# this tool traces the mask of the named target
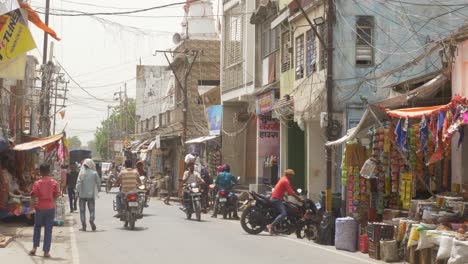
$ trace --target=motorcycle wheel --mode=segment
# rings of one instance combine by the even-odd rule
[[[191,220],[192,214],[192,213],[187,211],[186,214],[186,216],[187,220]]]
[[[106,182],[106,193],[109,193],[111,189],[111,181],[109,178]]]
[[[130,230],[134,230],[135,228],[135,224],[136,220],[134,216],[131,216],[129,220],[129,226]]]
[[[302,239],[307,238],[308,240],[312,240],[314,241],[318,239],[318,224],[314,223],[306,223],[301,225],[301,228],[300,228],[296,230],[296,234],[297,238]]]
[[[267,227],[264,225],[257,225],[253,226],[250,222],[250,218],[251,218],[254,211],[254,207],[250,207],[243,211],[240,222],[243,229],[243,230],[249,234],[256,235],[261,233]]]
[[[201,221],[201,203],[200,201],[196,201],[195,204],[195,209],[196,217],[197,221]]]

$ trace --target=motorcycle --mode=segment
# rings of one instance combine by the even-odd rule
[[[115,184],[116,180],[117,180],[114,174],[110,174],[107,179],[106,182],[106,189],[105,187],[106,193],[109,193],[112,188]]]
[[[227,219],[228,217],[231,219],[235,211],[237,211],[237,204],[236,204],[238,200],[236,194],[233,192],[225,190],[219,190],[217,195],[218,199],[218,205],[217,212],[221,213],[223,215],[223,219]],[[240,179],[240,177],[237,177],[238,182]]]
[[[184,195],[184,210],[186,214],[187,219],[190,220],[192,217],[193,213],[195,213],[197,221],[201,221],[201,195],[202,195],[200,187],[198,183],[191,183],[190,185],[188,184],[184,184],[184,192],[188,195]]]
[[[289,235],[295,233],[298,238],[306,238],[310,240],[316,240],[320,221],[319,211],[313,201],[309,199],[305,199],[302,205],[296,204],[288,201],[284,201],[287,213],[287,217],[280,222],[276,228],[276,232],[280,234]],[[244,210],[241,217],[241,225],[244,231],[250,234],[256,235],[266,230],[266,226],[272,223],[279,213],[273,205],[269,197],[264,196],[255,192],[249,192],[250,198],[243,203]],[[298,193],[302,192],[299,188]]]
[[[146,191],[144,186],[139,186],[138,190],[126,193],[121,197],[121,204],[120,221],[124,221],[124,227],[128,227],[132,230],[134,230],[136,221],[143,218],[143,209],[145,201],[145,195]],[[114,201],[114,210],[117,211],[116,206]]]

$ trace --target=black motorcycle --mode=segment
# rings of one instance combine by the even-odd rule
[[[121,198],[120,221],[124,222],[124,227],[128,227],[133,231],[135,227],[135,222],[139,219],[143,218],[143,213],[142,215],[144,204],[144,194],[140,191],[133,191],[125,194]],[[116,206],[114,201],[114,210],[117,211]]]
[[[321,219],[316,206],[313,201],[309,199],[305,199],[302,205],[297,204],[285,201],[284,203],[287,211],[287,217],[280,222],[274,231],[280,234],[289,235],[295,233],[298,238],[306,238],[310,240],[316,240],[318,229]],[[244,202],[243,208],[245,208],[241,217],[241,226],[247,233],[255,235],[265,231],[267,225],[272,223],[279,213],[273,205],[269,197],[264,196],[254,192],[248,192],[251,198]]]
[[[224,190],[220,190],[218,193],[217,198],[218,196],[218,201],[217,212],[222,214],[223,215],[223,219],[232,218],[233,215],[236,215],[233,213],[237,213],[237,207],[236,205],[237,201],[237,197],[235,193],[230,191]]]
[[[194,213],[195,213],[197,221],[201,221],[201,195],[202,193],[200,187],[198,183],[194,183],[190,184],[185,184],[184,187],[184,211],[186,214],[187,219],[190,220],[193,214]]]

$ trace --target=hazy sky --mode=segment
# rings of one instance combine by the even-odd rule
[[[181,5],[125,16],[71,17],[51,16],[50,25],[62,39],[59,43],[55,41],[54,55],[57,59],[68,72],[82,87],[101,100],[93,99],[72,82],[69,85],[69,97],[64,121],[57,117],[58,122],[57,131],[61,131],[66,125],[66,131],[69,136],[79,136],[84,144],[93,139],[96,128],[107,115],[107,105],[118,103],[113,101],[113,94],[127,83],[129,97],[135,97],[136,75],[136,66],[141,58],[142,65],[166,65],[163,55],[153,56],[155,49],[167,49],[173,47],[172,36],[175,32],[181,32],[181,24],[184,12]],[[55,9],[69,10],[78,10],[84,12],[113,12],[147,8],[177,2],[184,0],[140,0],[136,1],[120,0],[51,0],[51,13],[62,13]],[[30,53],[42,61],[43,33],[32,25],[31,28],[38,48]],[[42,11],[46,0],[32,0],[31,6],[38,11]],[[215,10],[219,5],[219,0],[213,0]],[[101,17],[107,21],[99,20]]]

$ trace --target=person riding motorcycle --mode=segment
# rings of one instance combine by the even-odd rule
[[[144,168],[144,162],[140,160],[136,164],[136,168],[139,175],[141,178],[143,175],[145,182],[148,180],[148,176],[147,173]],[[148,207],[148,200],[150,192],[150,190],[148,189],[145,195],[145,199],[144,203],[145,207]]]
[[[202,178],[199,173],[195,171],[195,168],[194,163],[189,163],[188,166],[187,170],[184,172],[183,179],[181,180],[183,184],[187,184],[185,183],[191,184],[196,182],[198,183],[205,184],[205,182]],[[185,188],[184,187],[183,195],[184,201],[188,201],[189,199],[190,191]],[[183,210],[187,209],[186,208],[186,205],[184,205]]]
[[[223,172],[219,173],[214,183],[218,186],[218,190],[224,190],[228,192],[232,190],[234,185],[238,182],[236,178],[230,173],[230,167],[227,163],[223,167]],[[216,196],[212,217],[215,218],[217,217],[217,208],[219,197],[218,193]],[[233,218],[235,219],[239,219],[237,212],[237,196],[234,196],[234,206],[235,208]]]
[[[296,198],[299,202],[303,202],[302,198],[297,195],[292,188],[290,182],[296,173],[291,169],[287,169],[284,173],[284,175],[277,183],[271,196],[271,201],[273,205],[280,213],[276,218],[271,224],[267,225],[268,231],[273,235],[275,228],[280,222],[283,219],[287,216],[287,212],[284,204],[283,203],[284,194],[287,192],[290,195]]]
[[[125,169],[122,170],[119,175],[114,186],[116,187],[120,187],[120,192],[117,193],[116,198],[116,208],[118,212],[114,217],[119,218],[121,214],[120,210],[121,206],[121,200],[122,196],[126,193],[137,189],[142,183],[140,179],[137,171],[133,169],[133,164],[132,160],[126,160],[124,164],[125,164]]]
[[[206,213],[208,209],[209,205],[208,196],[209,185],[212,184],[213,181],[209,174],[208,168],[204,167],[201,170],[201,176],[204,181],[204,184],[201,185],[202,193],[202,206],[204,213]]]

